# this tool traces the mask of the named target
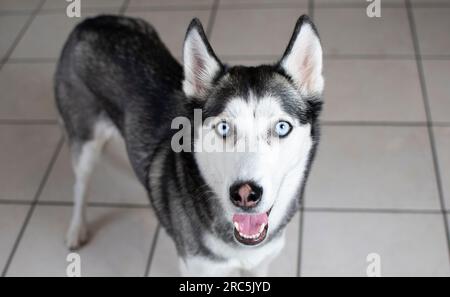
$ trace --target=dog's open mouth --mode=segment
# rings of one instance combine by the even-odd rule
[[[268,212],[257,214],[248,214],[240,213],[233,216],[234,231],[234,235],[237,240],[241,243],[245,245],[256,245],[262,242],[266,238],[268,227],[268,218],[270,213],[270,209]]]

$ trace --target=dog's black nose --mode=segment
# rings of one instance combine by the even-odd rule
[[[234,205],[242,208],[247,209],[254,207],[258,204],[261,199],[263,193],[263,189],[259,186],[253,182],[241,182],[233,184],[230,188],[230,198]]]

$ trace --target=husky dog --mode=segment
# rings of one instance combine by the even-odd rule
[[[88,230],[86,220],[86,189],[95,164],[105,143],[115,135],[122,137],[126,145],[129,160],[136,175],[147,191],[152,205],[161,224],[176,243],[182,274],[190,276],[220,276],[241,273],[245,275],[266,275],[270,261],[284,248],[284,228],[299,208],[305,185],[319,139],[318,117],[321,109],[324,83],[322,75],[322,47],[315,27],[307,16],[300,17],[286,50],[277,64],[254,67],[227,66],[218,59],[209,43],[199,20],[195,18],[189,25],[184,43],[182,66],[171,55],[152,27],[142,20],[115,16],[99,16],[81,22],[69,36],[61,55],[55,76],[56,103],[69,139],[75,176],[73,216],[66,240],[69,248],[76,249],[88,240]],[[171,140],[177,131],[171,128],[172,119],[184,116],[192,122],[191,150],[174,151]],[[201,150],[203,140],[197,135],[202,132],[213,132],[214,146],[232,148],[238,146],[240,142],[250,140],[257,149],[250,152],[213,152]],[[193,118],[194,109],[201,110],[203,117],[213,119],[208,123],[195,124]]]

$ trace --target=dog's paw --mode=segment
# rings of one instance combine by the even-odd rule
[[[83,246],[88,240],[89,236],[88,231],[86,224],[78,224],[76,225],[72,225],[69,229],[66,236],[66,243],[67,247],[71,250],[76,250]]]

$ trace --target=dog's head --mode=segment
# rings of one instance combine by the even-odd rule
[[[202,109],[204,122],[195,128],[197,135],[194,141],[195,159],[204,179],[219,200],[227,220],[234,229],[234,236],[237,241],[245,245],[256,245],[262,243],[273,230],[279,229],[289,215],[289,209],[297,207],[307,171],[317,138],[317,118],[320,111],[323,88],[324,84],[322,74],[322,48],[316,29],[307,16],[301,16],[297,22],[291,39],[281,59],[276,64],[253,67],[236,66],[228,67],[221,63],[208,42],[200,22],[196,18],[191,22],[185,39],[183,56],[184,64],[184,72],[183,91],[189,99]]]

